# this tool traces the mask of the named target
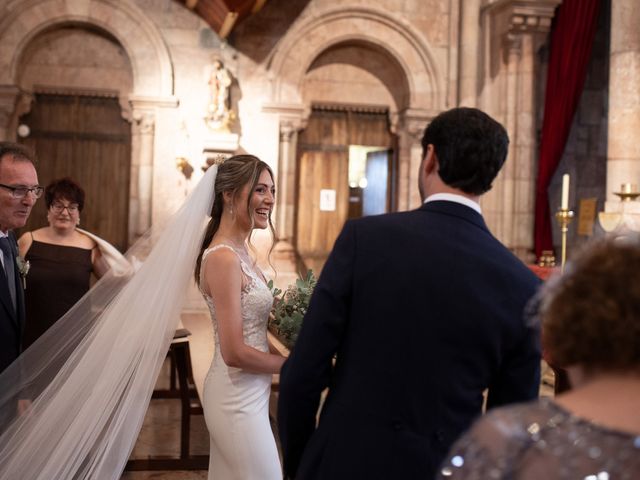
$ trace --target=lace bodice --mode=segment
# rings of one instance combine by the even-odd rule
[[[267,331],[267,321],[273,302],[273,297],[268,287],[251,266],[247,264],[233,247],[223,244],[218,244],[204,251],[202,261],[203,267],[209,254],[221,248],[231,249],[238,257],[242,271],[248,280],[241,290],[241,308],[244,343],[263,352],[268,352]],[[215,344],[215,350],[214,363],[221,358],[219,345],[218,324],[213,299],[200,287],[201,292],[209,308],[213,325]],[[200,285],[202,285],[204,267],[201,271]]]
[[[603,427],[573,415],[549,399],[542,399],[537,402],[498,409],[489,413],[453,446],[449,457],[442,467],[439,479],[464,479],[468,480],[507,479],[535,480],[540,479],[594,480],[635,479],[640,478],[640,436]]]

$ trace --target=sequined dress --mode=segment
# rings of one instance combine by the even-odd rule
[[[210,436],[210,461],[208,479],[213,480],[281,480],[282,474],[277,448],[269,420],[269,400],[272,376],[268,374],[254,374],[225,364],[220,352],[215,306],[211,297],[202,292],[210,310],[215,338],[215,351],[212,363],[204,383],[203,406],[205,419]],[[220,248],[228,248],[238,255],[242,271],[247,281],[241,292],[241,301],[244,343],[261,351],[268,352],[267,323],[273,300],[271,292],[250,265],[245,262],[231,246],[220,244],[204,251],[202,261],[203,267],[209,254]]]
[[[499,409],[489,413],[477,422],[453,447],[439,474],[440,479],[488,480],[492,479],[545,480],[625,480],[640,479],[640,436],[603,427],[573,415],[550,399],[542,399],[537,402]]]

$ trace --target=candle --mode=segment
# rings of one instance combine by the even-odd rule
[[[561,209],[564,210],[568,210],[569,187],[569,185],[570,179],[569,174],[564,174],[562,178],[562,186],[561,205]]]

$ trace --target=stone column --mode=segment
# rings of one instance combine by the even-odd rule
[[[485,109],[506,127],[510,139],[509,154],[506,163],[495,182],[492,190],[483,197],[482,206],[487,224],[497,237],[519,256],[526,260],[532,260],[534,195],[536,156],[536,113],[534,100],[538,66],[537,53],[547,38],[555,8],[562,0],[507,0],[486,5],[481,11],[486,58],[482,104]]]
[[[397,131],[399,137],[397,197],[397,209],[401,211],[413,209],[419,207],[421,201],[418,186],[419,169],[422,159],[422,148],[421,141],[426,126],[436,114],[424,111],[406,110],[400,113]]]
[[[504,125],[512,139],[507,159],[500,173],[500,190],[501,204],[510,207],[503,210],[498,230],[494,233],[507,245],[514,247],[514,242],[515,186],[516,161],[519,154],[514,144],[513,137],[517,140],[517,117],[519,88],[519,64],[522,57],[522,35],[506,34],[504,44],[506,63],[506,84],[505,99],[506,105],[504,119]]]
[[[635,0],[616,0],[611,2],[611,24],[609,90],[607,173],[607,201],[606,210],[610,211],[613,204],[619,203],[612,192],[619,192],[622,183],[640,184],[640,143],[637,138],[640,131],[640,39],[640,8]]]
[[[480,0],[465,0],[460,2],[461,6],[460,48],[459,61],[459,106],[475,107],[477,103],[477,90],[479,57],[480,50],[479,46],[480,36]]]
[[[273,264],[278,275],[276,284],[281,288],[294,283],[298,277],[297,254],[293,244],[294,238],[294,220],[296,205],[295,193],[296,189],[296,183],[297,161],[296,156],[298,131],[302,128],[300,119],[280,118],[279,145],[279,157],[277,179],[276,208],[275,226],[277,239],[272,252]]]
[[[11,132],[10,126],[16,107],[16,103],[20,93],[19,89],[13,85],[2,85],[0,88],[0,140],[15,140],[15,132]]]
[[[280,135],[278,177],[277,208],[277,217],[276,224],[277,236],[279,241],[291,242],[293,235],[295,200],[296,157],[297,137],[299,128],[298,123],[291,120],[285,120],[280,122]]]
[[[134,106],[132,116],[132,137],[130,199],[129,236],[131,242],[143,234],[151,226],[152,203],[151,205],[152,193],[153,161],[154,155],[154,134],[155,114],[152,110],[138,108]]]
[[[131,107],[132,137],[131,156],[130,195],[129,224],[129,242],[131,243],[146,231],[152,225],[152,204],[154,161],[157,154],[163,151],[155,152],[156,137],[155,132],[159,114],[163,108],[175,109],[178,105],[177,97],[167,96],[149,96],[131,95],[128,100]]]

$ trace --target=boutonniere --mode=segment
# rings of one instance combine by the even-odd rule
[[[26,277],[29,271],[30,267],[30,262],[26,260],[20,256],[16,256],[15,261],[16,259],[16,264],[21,278],[23,283],[23,289],[27,290],[26,289]]]

